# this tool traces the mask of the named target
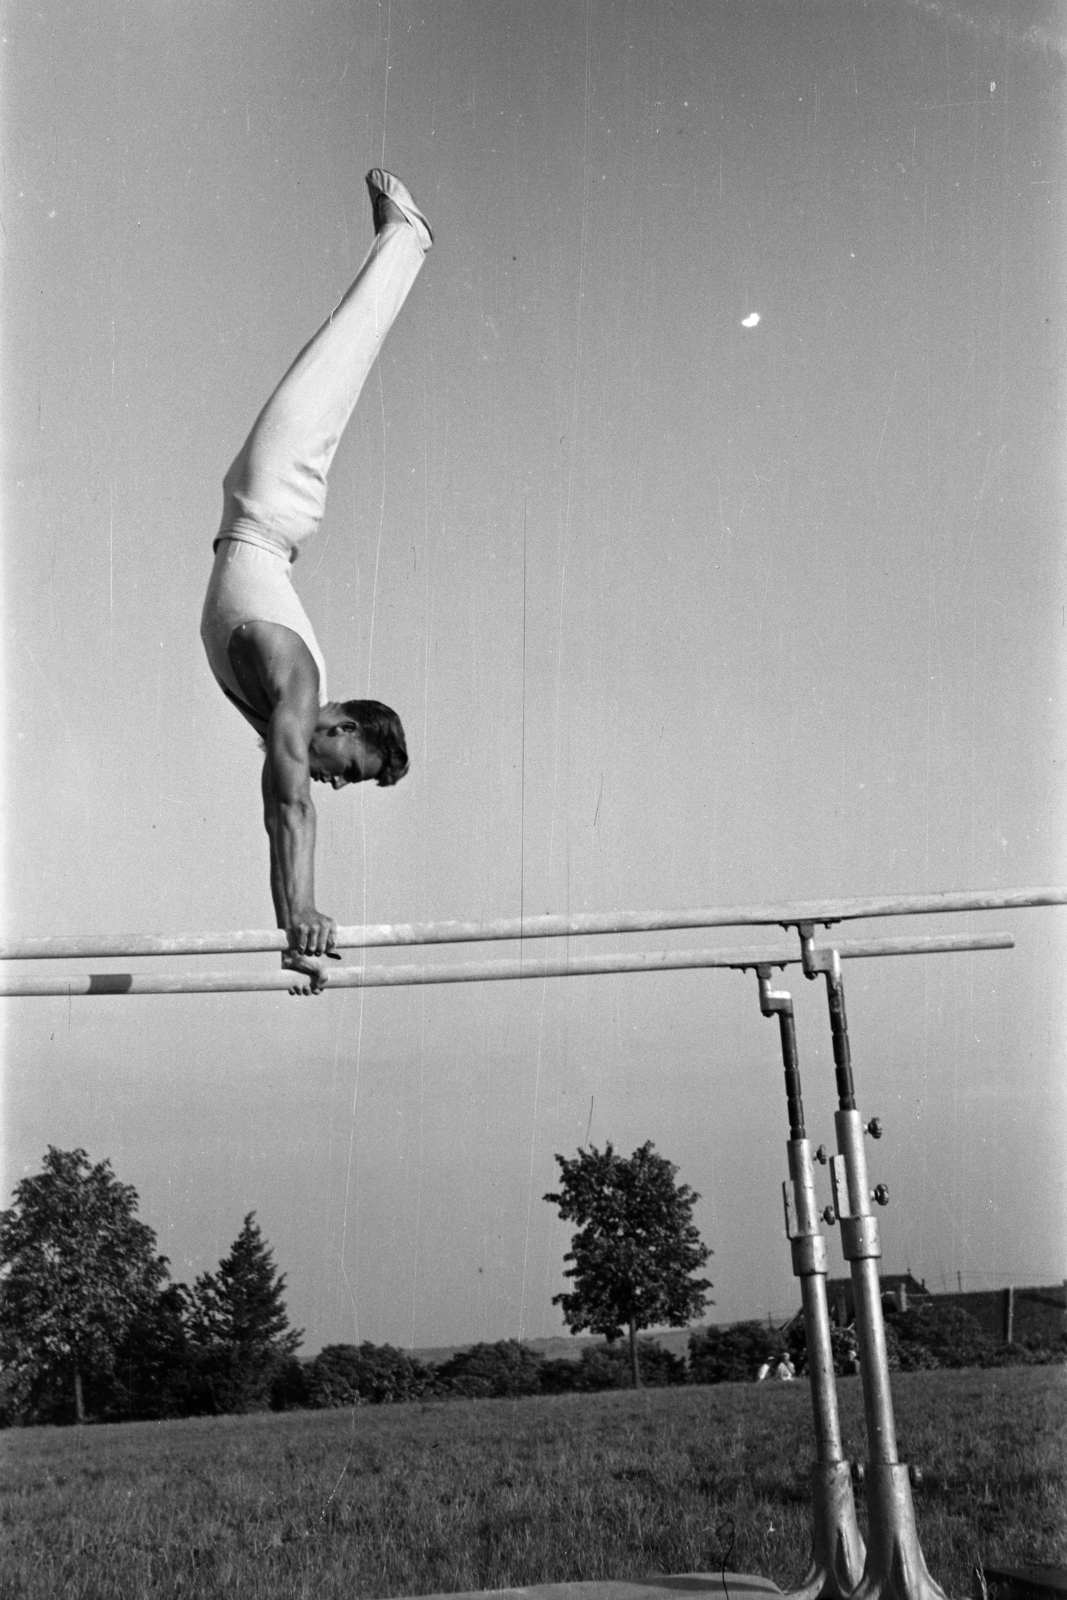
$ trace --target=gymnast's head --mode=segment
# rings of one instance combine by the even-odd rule
[[[309,745],[309,768],[312,781],[328,783],[336,790],[354,783],[373,781],[383,787],[395,785],[408,771],[409,763],[404,732],[399,717],[392,709],[377,701],[357,699],[345,702],[332,701],[321,707],[317,724]]]

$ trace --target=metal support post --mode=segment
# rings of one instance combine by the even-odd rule
[[[806,1138],[792,999],[788,992],[771,990],[771,968],[760,965],[757,969],[761,1012],[779,1019],[790,1134],[787,1149],[790,1178],[783,1184],[787,1236],[790,1240],[794,1275],[800,1280],[817,1456],[811,1472],[813,1515],[812,1560],[801,1588],[792,1594],[789,1600],[844,1600],[854,1592],[864,1569],[865,1548],[857,1524],[849,1463],[843,1458],[825,1285],[827,1266],[825,1239],[820,1231],[810,1141]]]
[[[837,950],[815,949],[811,925],[799,925],[805,975],[812,979],[822,972],[826,980],[839,1104],[835,1119],[839,1152],[831,1164],[835,1212],[841,1225],[843,1253],[851,1270],[869,1452],[866,1480],[868,1539],[864,1572],[851,1600],[945,1600],[944,1592],[930,1575],[918,1540],[908,1468],[898,1458],[877,1261],[881,1254],[877,1218],[872,1214],[871,1199],[887,1204],[888,1192],[882,1185],[872,1194],[868,1187],[863,1125],[856,1107],[840,960]],[[871,1133],[881,1132],[872,1122]]]

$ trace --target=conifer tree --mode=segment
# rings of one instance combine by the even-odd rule
[[[242,1230],[216,1273],[198,1276],[193,1290],[190,1333],[208,1409],[221,1413],[259,1409],[269,1403],[271,1383],[281,1363],[296,1351],[304,1333],[290,1329],[284,1302],[285,1276],[276,1272],[272,1253],[250,1211],[244,1220]]]

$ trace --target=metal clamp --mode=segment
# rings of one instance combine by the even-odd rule
[[[877,1219],[867,1211],[854,1208],[849,1196],[847,1165],[844,1155],[835,1155],[830,1162],[834,1209],[842,1229],[842,1251],[846,1260],[878,1259],[881,1255],[881,1251]]]
[[[792,1269],[794,1276],[798,1278],[827,1275],[828,1269],[827,1251],[825,1239],[820,1233],[794,1238],[791,1242]]]
[[[830,1158],[830,1167],[831,1183],[835,1215],[839,1220],[860,1213],[854,1212],[849,1198],[846,1163],[843,1155],[837,1154]]]
[[[761,964],[756,967],[758,981],[760,1008],[763,1015],[768,1017],[777,1014],[792,1014],[792,997],[788,992],[771,990],[772,967]]]
[[[816,948],[814,941],[815,937],[815,925],[810,922],[800,922],[796,926],[800,941],[802,965],[805,976],[813,980],[821,974],[829,974],[836,980],[840,980],[840,958],[838,950],[833,947]]]
[[[841,1217],[842,1240],[842,1253],[847,1261],[881,1258],[881,1250],[877,1217],[872,1216]]]
[[[806,1225],[802,1222],[797,1201],[796,1185],[794,1179],[784,1180],[782,1185],[786,1232],[791,1248],[793,1275],[799,1278],[818,1275],[825,1276],[828,1271],[826,1241],[818,1229],[814,1218],[809,1218]]]

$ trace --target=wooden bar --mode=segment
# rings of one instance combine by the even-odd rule
[[[364,925],[338,928],[338,949],[567,937],[719,927],[774,926],[791,927],[803,922],[827,926],[847,920],[1067,905],[1067,888],[1033,888],[1013,890],[947,892],[929,895],[894,896],[635,913],[612,912],[501,918],[482,923],[462,921]],[[175,956],[280,951],[288,944],[284,932],[275,930],[181,935],[94,935],[48,936],[0,940],[0,960],[125,958],[165,955]]]
[[[518,956],[504,960],[372,967],[349,965],[330,970],[328,988],[335,989],[465,983],[710,968],[750,969],[758,966],[783,967],[800,964],[800,952],[776,945],[726,950],[694,950],[563,957],[556,959]],[[232,992],[287,991],[297,976],[281,968],[266,972],[109,973],[71,977],[33,974],[0,979],[0,997],[182,994]],[[1015,940],[1007,933],[979,935],[954,935],[845,942],[835,945],[842,959],[974,951],[1012,948]]]

